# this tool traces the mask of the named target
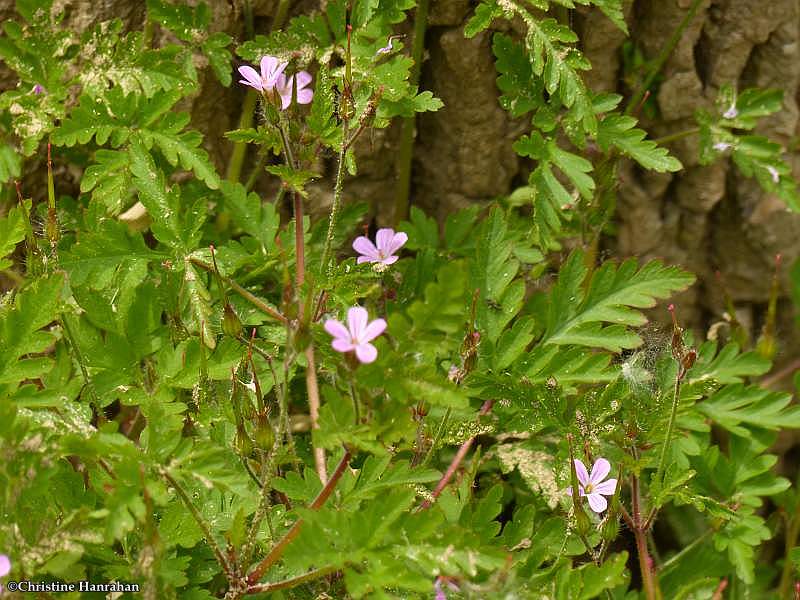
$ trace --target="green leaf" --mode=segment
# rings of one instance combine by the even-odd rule
[[[791,394],[770,391],[754,386],[746,386],[742,384],[727,385],[696,406],[698,411],[734,434],[747,437],[751,435],[749,430],[745,425],[771,430],[794,428],[800,428],[800,406],[795,405],[789,406],[792,400]]]
[[[673,293],[687,288],[694,280],[694,276],[674,267],[666,267],[658,261],[652,261],[639,269],[636,259],[628,259],[618,267],[609,261],[598,268],[592,276],[586,293],[582,289],[587,272],[582,251],[574,251],[562,267],[557,283],[551,292],[547,327],[542,342],[550,344],[572,344],[604,348],[618,353],[622,348],[632,348],[642,344],[639,336],[628,329],[627,326],[640,326],[646,322],[644,315],[637,309],[654,307],[658,299],[666,298]]]
[[[12,207],[5,217],[0,218],[0,271],[12,266],[13,262],[5,258],[9,254],[14,250],[17,244],[25,238],[27,228],[25,219],[27,217],[20,207]]]
[[[53,334],[39,330],[58,318],[64,279],[63,274],[54,274],[47,278],[35,281],[23,291],[17,294],[13,301],[0,306],[0,348],[4,349],[0,355],[0,384],[7,383],[16,384],[24,378],[32,379],[42,374],[52,362],[50,358],[37,358],[19,359],[26,354],[43,352],[53,341]]]
[[[646,169],[658,172],[676,172],[683,168],[682,164],[675,158],[671,156],[666,148],[657,146],[654,141],[645,139],[646,132],[636,127],[637,122],[635,118],[614,113],[605,116],[599,123],[597,134],[597,142],[603,151],[607,152],[614,148],[624,155],[633,159]]]

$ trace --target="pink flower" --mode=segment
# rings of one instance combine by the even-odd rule
[[[581,497],[587,496],[590,508],[597,513],[601,513],[607,509],[607,499],[603,496],[613,496],[615,492],[617,484],[617,479],[610,479],[603,481],[610,471],[610,462],[604,458],[598,458],[592,468],[591,474],[589,474],[584,464],[578,459],[574,460],[576,473],[579,484],[579,493]],[[568,495],[573,495],[571,486],[567,491]]]
[[[358,237],[353,243],[353,247],[360,255],[357,260],[358,265],[365,262],[376,263],[388,266],[395,262],[400,258],[395,253],[407,242],[408,238],[407,234],[400,232],[395,233],[394,229],[388,228],[381,228],[376,235],[376,244],[373,244],[369,238],[362,236]]]
[[[284,70],[288,64],[287,62],[280,62],[278,58],[271,56],[262,56],[260,63],[260,75],[253,67],[247,66],[243,66],[238,69],[240,73],[244,78],[239,82],[262,92],[270,92],[275,86],[278,78],[282,76]]]
[[[377,357],[377,349],[370,342],[382,334],[387,326],[386,320],[380,318],[368,323],[368,310],[356,305],[348,310],[347,321],[347,327],[336,319],[328,319],[324,325],[325,330],[334,337],[332,346],[336,351],[344,353],[354,351],[360,363],[372,363]]]
[[[286,110],[292,102],[292,90],[295,80],[297,81],[297,87],[296,96],[298,104],[309,104],[313,98],[313,91],[307,87],[312,80],[312,76],[306,71],[301,71],[294,75],[287,78],[282,72],[277,78],[275,84],[275,89],[281,98],[282,110]]]
[[[3,577],[9,574],[11,569],[11,563],[9,557],[3,554],[0,554],[0,577]],[[0,584],[0,593],[2,593],[3,588]]]

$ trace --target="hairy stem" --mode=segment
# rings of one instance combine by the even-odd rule
[[[276,582],[261,584],[250,585],[247,589],[246,594],[267,593],[295,587],[320,578],[337,571],[338,569],[332,566],[328,566],[322,568],[316,569],[302,575]]]
[[[193,503],[191,499],[183,488],[169,472],[166,468],[161,468],[160,472],[163,476],[176,491],[179,496],[190,512],[200,528],[219,563],[229,580],[233,579],[233,570],[213,535],[208,523],[200,513]]]
[[[347,146],[345,142],[347,139],[349,127],[349,119],[343,119],[342,141],[342,145],[339,153],[333,200],[330,212],[328,230],[320,264],[320,269],[321,273],[325,273],[329,271],[328,264],[337,221],[341,206],[343,190],[344,168],[346,158]]]
[[[396,225],[408,216],[414,139],[416,126],[416,117],[412,116],[403,120],[397,163],[397,179],[393,218]],[[412,85],[418,84],[425,44],[425,34],[427,27],[429,0],[418,0],[415,16],[411,56],[413,63],[408,81]]]
[[[437,484],[434,490],[432,499],[426,499],[420,506],[419,510],[424,510],[430,507],[436,500],[447,486],[468,452],[474,442],[476,436],[474,436],[463,443],[452,460],[445,473]],[[479,411],[479,416],[483,416],[489,413],[493,405],[493,400],[486,400]]]
[[[420,466],[422,467],[428,464],[431,459],[437,445],[443,435],[450,417],[452,409],[448,407],[438,427],[431,444]]]
[[[661,484],[667,456],[670,448],[672,436],[674,429],[680,397],[681,382],[685,372],[679,363],[674,385],[672,406],[664,441],[661,451],[657,468],[655,481],[660,485]],[[651,519],[651,518],[648,519],[648,523]]]
[[[679,42],[688,26],[692,21],[703,0],[693,0],[693,1],[686,14],[680,23],[676,28],[656,58],[652,63],[642,83],[630,100],[625,109],[625,114],[629,115],[637,108],[645,97],[650,87]]]
[[[280,559],[286,548],[299,534],[303,524],[303,519],[298,519],[280,541],[274,545],[269,553],[251,572],[247,578],[247,583],[254,586],[270,567]],[[345,452],[331,477],[308,508],[316,510],[322,507],[334,490],[350,461],[351,455],[350,450],[345,450]]]

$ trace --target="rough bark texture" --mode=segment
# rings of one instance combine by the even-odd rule
[[[679,300],[681,319],[698,328],[706,328],[722,314],[721,287],[714,273],[719,271],[744,323],[751,323],[756,334],[766,308],[775,255],[780,252],[788,266],[800,255],[800,216],[788,213],[782,201],[763,192],[724,161],[707,168],[697,165],[697,138],[687,137],[669,147],[687,168],[676,176],[645,173],[630,163],[621,166],[616,236],[605,243],[618,254],[663,258],[696,272],[700,281]],[[440,217],[468,203],[490,201],[523,181],[528,166],[514,155],[510,144],[526,124],[512,121],[498,106],[490,31],[467,41],[462,28],[474,9],[471,0],[432,0],[421,85],[446,103],[440,112],[419,116],[414,155],[411,202]],[[644,124],[654,138],[689,128],[694,110],[710,106],[720,85],[777,87],[785,90],[785,110],[763,122],[758,131],[790,146],[798,131],[800,0],[706,0],[665,66],[655,99],[660,117]],[[368,200],[379,223],[391,216],[398,127],[362,137],[357,146],[360,172],[346,187],[346,200]],[[594,69],[587,75],[592,89],[630,93],[625,87],[620,51],[627,37],[597,10],[575,11],[573,23]],[[232,147],[220,134],[237,126],[243,91],[236,86],[225,90],[206,69],[203,88],[190,106],[195,126],[206,133],[208,149],[222,170]],[[691,0],[637,0],[627,7],[632,40],[650,59],[658,53],[685,14]],[[58,0],[67,10],[67,23],[80,30],[103,18],[122,17],[130,28],[141,27],[145,4],[137,0]],[[243,26],[241,1],[207,0],[214,10],[213,28],[241,37]],[[783,303],[778,333],[784,344],[780,360],[790,358],[796,348],[792,312],[788,302],[788,268],[782,270]],[[253,2],[257,33],[267,31],[278,2],[274,0]],[[310,205],[312,213],[320,214],[330,202],[330,185],[319,185]],[[294,2],[294,10],[310,10],[318,1]],[[0,2],[0,17],[8,14],[10,1]],[[9,81],[0,64],[0,86]],[[260,190],[266,194],[270,184],[262,180]]]

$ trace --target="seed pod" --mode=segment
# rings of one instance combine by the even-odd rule
[[[237,426],[237,432],[235,438],[235,444],[236,448],[241,455],[248,458],[253,452],[254,447],[253,443],[243,425]]]
[[[603,525],[601,534],[604,541],[610,543],[616,539],[619,533],[619,521],[617,517],[609,515],[606,519]]]
[[[225,334],[236,339],[241,335],[243,328],[241,321],[230,303],[226,303],[224,307],[224,311],[222,324],[222,328]]]
[[[266,414],[260,413],[256,419],[256,425],[254,435],[256,446],[263,451],[270,452],[273,447],[275,437],[273,429]]]

